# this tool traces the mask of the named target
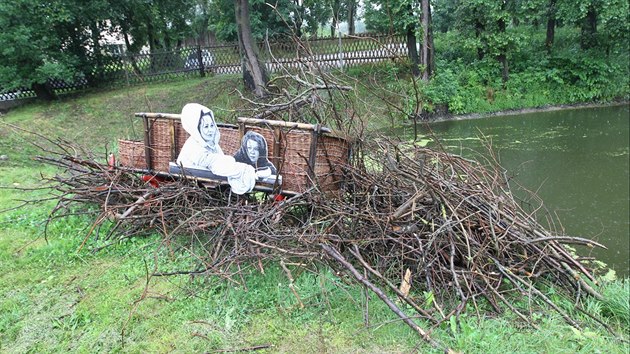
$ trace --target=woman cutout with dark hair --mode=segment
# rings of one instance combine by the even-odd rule
[[[277,169],[268,158],[268,151],[266,139],[259,133],[252,131],[248,131],[242,138],[241,146],[234,156],[236,161],[248,164],[254,167],[256,171],[256,175],[260,178],[268,177],[277,174]]]

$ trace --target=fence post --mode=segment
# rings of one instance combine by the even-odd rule
[[[205,72],[202,55],[202,53],[199,43],[196,47],[197,53],[198,62],[199,64],[200,76],[203,77],[205,76]]]
[[[122,66],[124,69],[125,74],[125,78],[127,86],[128,88],[130,85],[129,75],[129,71],[128,67],[130,66],[133,67],[132,60],[128,52],[125,52],[123,56],[122,54],[121,57]]]
[[[338,65],[341,70],[345,69],[344,68],[344,61],[343,54],[342,39],[341,32],[339,28],[339,26],[337,26],[338,38],[338,56],[339,60]]]

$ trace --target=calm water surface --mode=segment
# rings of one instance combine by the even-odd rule
[[[593,250],[592,255],[605,262],[621,276],[629,276],[630,239],[629,150],[630,113],[628,105],[611,107],[576,109],[498,117],[434,123],[429,126],[451,151],[464,155],[470,155],[469,149],[485,151],[478,136],[482,134],[491,140],[493,148],[500,157],[501,163],[521,185],[538,193],[548,210],[556,213],[567,235],[591,238],[607,246],[609,250]],[[413,134],[407,127],[403,134]],[[581,255],[591,251],[582,249]],[[512,189],[517,193],[515,184]]]

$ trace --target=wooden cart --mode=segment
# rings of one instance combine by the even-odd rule
[[[238,121],[238,125],[217,124],[222,137],[219,144],[226,155],[234,155],[241,145],[241,139],[246,132],[252,130],[262,135],[267,142],[267,149],[271,162],[277,167],[280,180],[258,180],[255,189],[266,191],[274,190],[287,194],[301,193],[313,187],[323,192],[339,190],[343,182],[343,166],[348,163],[351,151],[349,140],[336,134],[328,128],[318,125],[241,117]],[[119,161],[122,166],[153,174],[172,175],[173,164],[189,134],[181,127],[181,114],[153,113],[136,113],[135,116],[142,119],[144,130],[143,140],[139,141],[119,139]],[[226,179],[211,175],[195,176],[179,170],[176,176],[194,177],[210,183],[224,183]]]

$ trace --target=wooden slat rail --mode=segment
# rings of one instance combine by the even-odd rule
[[[181,114],[160,113],[155,113],[141,112],[139,113],[135,113],[136,118],[137,117],[156,118],[174,119],[177,120],[181,120]]]
[[[152,119],[164,119],[177,120],[181,120],[181,114],[161,113],[156,113],[141,112],[133,114],[137,117],[139,117],[145,119],[151,118]],[[236,125],[227,123],[217,123],[217,126],[222,127],[237,127]]]
[[[318,130],[325,133],[330,133],[333,131],[329,128],[311,124],[273,120],[259,119],[255,118],[239,117],[237,122],[244,124],[252,124],[262,126],[279,127],[284,128],[316,131]],[[149,118],[159,118],[166,119],[181,120],[181,114],[165,113],[158,113],[140,112],[135,114],[136,117]],[[220,126],[235,126],[229,124],[217,123]]]
[[[146,165],[147,169],[152,170],[153,166],[152,159],[150,151],[150,142],[151,126],[147,117],[143,117],[144,139],[144,144]]]
[[[316,125],[304,123],[288,122],[282,121],[261,119],[253,118],[240,117],[237,119],[239,123],[250,124],[265,126],[289,128],[295,129],[295,128],[303,130],[319,131],[327,133],[332,133],[331,129],[326,127],[321,127],[320,125]]]

